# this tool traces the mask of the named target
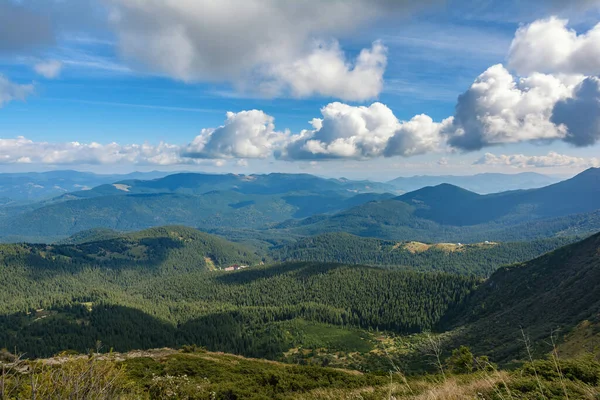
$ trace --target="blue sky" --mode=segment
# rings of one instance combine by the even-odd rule
[[[582,141],[568,140],[582,130],[572,121],[560,121],[565,128],[552,133],[537,121],[552,119],[552,108],[535,108],[525,115],[518,109],[509,119],[513,126],[491,130],[487,124],[473,129],[469,115],[457,118],[457,97],[468,91],[478,76],[496,64],[503,64],[515,82],[540,72],[560,79],[564,92],[553,101],[579,100],[577,87],[585,79],[600,75],[600,66],[589,65],[573,51],[573,62],[561,62],[553,71],[521,70],[524,62],[517,62],[519,50],[509,51],[517,30],[553,16],[569,20],[568,26],[581,38],[600,21],[597,1],[575,1],[566,8],[554,1],[540,2],[534,9],[524,1],[432,1],[417,10],[385,0],[365,5],[362,0],[353,0],[349,10],[334,8],[341,16],[324,17],[323,2],[312,2],[314,10],[275,6],[271,0],[252,0],[261,18],[254,21],[231,10],[219,10],[215,1],[182,2],[181,10],[169,10],[170,1],[154,0],[146,9],[132,0],[93,0],[80,2],[74,11],[72,1],[3,0],[0,12],[15,18],[38,18],[44,24],[25,41],[21,32],[0,31],[0,73],[9,83],[5,101],[0,101],[0,161],[0,172],[73,168],[101,172],[161,169],[232,172],[307,172],[324,175],[385,179],[400,175],[462,173],[492,171],[515,173],[527,170],[568,175],[598,164],[600,135],[592,131],[593,142],[576,148]],[[116,158],[97,153],[114,150],[70,148],[65,142],[158,146],[161,142],[182,148],[168,147],[168,157],[153,148],[152,157],[127,154]],[[569,43],[558,42],[553,50],[531,28],[523,40],[523,48],[539,46],[545,58],[564,52]],[[358,54],[366,50],[385,59],[384,65],[369,64],[364,75],[355,74]],[[368,108],[377,101],[393,112],[374,123],[377,127],[351,133],[356,121],[369,121],[383,111]],[[313,77],[340,59],[346,66],[341,77]],[[225,19],[219,24],[193,19],[213,11]],[[482,111],[477,103],[469,111],[478,118],[498,111],[498,105]],[[226,121],[226,112],[238,113],[245,110],[258,110],[262,113],[242,119],[235,115]],[[251,38],[244,25],[275,32]],[[431,120],[407,125],[403,122],[425,113]],[[35,67],[56,62],[56,69],[41,74]],[[144,37],[155,22],[163,36]],[[241,26],[239,33],[221,31],[236,22]],[[319,111],[331,103],[344,105],[331,108],[327,117]],[[323,129],[309,123],[314,118],[324,119]],[[187,29],[185,40],[175,35],[181,26]],[[165,46],[149,49],[150,42],[165,41]],[[533,132],[527,122],[533,117],[538,131]],[[318,72],[303,73],[316,62]],[[7,142],[23,136],[29,143]],[[373,42],[385,47],[380,55]],[[373,138],[383,138],[384,143],[373,144]],[[443,126],[442,121],[454,116],[454,120]],[[119,154],[136,150],[118,148]],[[265,49],[273,54],[255,55]],[[289,34],[296,28],[304,34]],[[240,50],[240,59],[230,52]],[[395,136],[394,149],[388,142]],[[479,100],[492,96],[488,91]],[[339,51],[332,50],[334,40]]]

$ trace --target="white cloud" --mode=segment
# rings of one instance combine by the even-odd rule
[[[310,121],[314,129],[304,131],[292,137],[289,144],[279,156],[286,159],[367,159],[384,156],[389,157],[398,155],[405,156],[415,155],[438,150],[442,144],[440,132],[445,123],[436,123],[429,117],[425,115],[419,115],[406,122],[400,122],[386,105],[376,102],[369,106],[352,106],[336,102],[323,107],[321,111],[323,118]]]
[[[576,87],[573,97],[561,100],[554,107],[551,119],[552,122],[566,129],[567,131],[564,141],[580,147],[593,145],[600,140],[600,79],[596,77],[589,77]]]
[[[596,25],[586,33],[578,35],[576,31],[567,28],[568,21],[554,17],[548,19],[536,21],[519,29],[516,33],[509,52],[509,66],[523,76],[536,72],[559,74],[569,74],[600,75],[600,24]]]
[[[380,42],[374,43],[371,49],[363,49],[353,63],[346,62],[345,56],[338,43],[336,41],[329,43],[317,43],[313,51],[303,58],[291,62],[276,64],[269,67],[264,71],[264,82],[260,84],[260,91],[264,94],[272,97],[288,93],[294,97],[305,97],[316,95],[331,97],[337,97],[344,100],[362,100],[377,97],[383,88],[383,76],[387,62],[386,49]]]
[[[398,156],[411,156],[418,155],[430,152],[437,152],[442,150],[446,147],[445,140],[440,133],[452,123],[453,118],[451,117],[444,120],[440,123],[434,122],[431,117],[423,114],[414,117],[409,121],[401,123],[395,133],[388,141],[384,154],[387,157]]]
[[[534,73],[528,77],[517,79],[511,75],[509,71],[500,64],[491,67],[477,78],[469,90],[459,97],[453,122],[445,131],[450,145],[457,148],[469,151],[493,145],[531,141],[563,139],[566,134],[565,128],[554,125],[550,120],[555,102],[570,97],[576,84],[584,78],[575,76],[558,78],[554,76]]]
[[[56,78],[60,75],[63,65],[62,61],[56,60],[50,60],[42,62],[35,64],[34,69],[36,73],[48,79],[52,79]]]
[[[411,1],[367,0],[328,1],[312,0],[297,2],[274,0],[169,0],[107,0],[112,9],[111,22],[117,34],[119,48],[126,58],[150,70],[184,81],[226,81],[247,90],[262,89],[265,94],[278,95],[285,91],[294,96],[302,97],[315,94],[338,97],[348,100],[363,100],[374,97],[380,92],[382,75],[386,60],[384,48],[378,44],[362,52],[354,63],[349,63],[344,53],[333,38],[346,35],[379,18],[393,18],[416,7]],[[345,87],[342,82],[346,78],[351,79]],[[423,4],[437,2],[429,0]]]
[[[216,129],[208,128],[204,129],[183,151],[184,157],[197,158],[265,158],[269,156],[288,140],[289,133],[275,131],[274,118],[259,110],[250,110],[237,113],[229,112],[224,125]]]
[[[596,158],[588,158],[574,157],[553,152],[549,152],[546,156],[527,156],[522,154],[510,155],[496,155],[487,153],[473,164],[481,165],[508,166],[518,168],[529,168],[533,167],[537,168],[552,167],[575,167],[579,168],[600,167],[600,159]]]
[[[23,101],[30,95],[34,92],[34,84],[17,84],[12,82],[5,77],[0,73],[0,107],[9,102],[15,100],[19,100]]]
[[[93,142],[88,144],[76,142],[60,143],[36,142],[20,136],[15,139],[0,139],[0,164],[27,163],[56,165],[83,164],[132,164],[167,165],[182,164],[191,162],[180,157],[178,146],[161,143],[156,146],[145,144],[120,145],[116,143],[102,144]]]

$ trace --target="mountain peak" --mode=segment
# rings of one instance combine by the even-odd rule
[[[447,183],[443,183],[438,185],[425,187],[398,197],[397,199],[403,201],[410,200],[408,201],[417,200],[435,200],[433,199],[449,201],[466,200],[471,200],[480,196],[480,195],[452,184]]]

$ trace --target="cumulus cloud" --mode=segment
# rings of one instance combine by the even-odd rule
[[[568,20],[553,17],[548,19],[536,21],[519,29],[511,45],[508,58],[510,67],[522,75],[526,75],[536,72],[560,74],[600,75],[600,24],[596,25],[586,33],[579,34],[575,31],[567,27]]]
[[[349,100],[363,100],[376,96],[381,89],[381,81],[386,59],[384,48],[378,44],[362,51],[354,63],[349,62],[337,42],[322,42],[333,37],[343,36],[381,17],[392,17],[416,7],[412,1],[366,0],[329,1],[311,0],[296,2],[273,0],[223,0],[219,1],[107,0],[112,9],[111,21],[118,37],[121,52],[126,58],[151,70],[184,81],[227,81],[249,90],[262,89],[266,95],[277,95],[286,89],[291,95],[301,97],[315,94],[338,97]],[[419,5],[438,2],[429,0]]]
[[[444,131],[451,146],[468,151],[477,150],[487,146],[528,141],[562,139],[566,134],[564,127],[557,126],[550,121],[554,105],[558,101],[570,97],[576,84],[583,78],[574,76],[561,78],[550,75],[534,73],[527,77],[516,79],[503,65],[496,65],[491,67],[477,78],[468,91],[459,96],[452,124]]]
[[[0,107],[9,102],[15,100],[25,100],[29,95],[33,93],[34,89],[33,84],[17,84],[12,82],[2,75],[0,73]]]
[[[477,160],[474,164],[481,165],[508,166],[518,168],[526,168],[534,167],[538,168],[549,167],[576,167],[581,168],[600,167],[600,159],[596,158],[588,158],[574,157],[553,152],[549,152],[546,156],[527,156],[522,154],[512,155],[495,155],[487,152],[484,156]]]
[[[600,140],[600,79],[596,77],[589,77],[576,87],[573,97],[558,101],[555,105],[552,114],[551,121],[556,124],[563,127],[567,130],[564,141],[580,147],[593,145]]]
[[[203,129],[199,135],[183,150],[183,156],[191,158],[266,158],[282,145],[289,138],[289,132],[276,132],[273,117],[259,110],[251,110],[236,113],[228,112],[225,124],[215,129],[211,128]]]
[[[63,65],[62,61],[56,60],[47,60],[49,61],[44,61],[36,64],[34,67],[35,72],[40,75],[48,79],[53,79],[59,76],[61,72]]]
[[[405,156],[415,155],[437,150],[441,144],[440,131],[445,123],[436,123],[429,117],[425,115],[419,115],[406,122],[400,122],[386,105],[376,102],[369,106],[352,106],[334,101],[321,109],[322,117],[310,121],[314,129],[304,131],[290,139],[290,143],[279,156],[286,159],[297,159],[301,160],[312,159],[368,159],[383,156],[389,157],[398,155]]]
[[[453,121],[452,117],[445,119],[440,123],[434,122],[432,118],[424,114],[413,117],[410,121],[401,123],[395,133],[388,141],[384,154],[387,157],[398,156],[412,156],[434,151],[440,151],[445,146],[445,142],[440,133],[447,128]]]
[[[181,158],[179,154],[179,146],[162,143],[156,146],[145,144],[120,145],[116,143],[102,144],[93,142],[88,144],[76,142],[60,143],[36,142],[20,136],[15,139],[0,139],[0,163],[4,164],[21,163],[47,164],[54,165],[85,164],[131,164],[168,165],[189,163],[193,161]]]
[[[330,43],[317,43],[314,50],[305,57],[291,62],[276,64],[269,67],[264,71],[264,81],[260,86],[261,93],[271,96],[275,96],[288,93],[295,97],[307,97],[313,95],[332,97],[337,97],[344,100],[358,100],[374,98],[383,90],[383,76],[387,62],[386,49],[380,42],[374,43],[371,49],[363,49],[357,57],[354,63],[347,62],[344,54],[336,40]]]

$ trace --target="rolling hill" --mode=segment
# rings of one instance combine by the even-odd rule
[[[0,245],[0,347],[23,349],[32,355],[49,355],[66,348],[84,351],[97,340],[116,350],[195,344],[216,350],[269,358],[281,358],[287,350],[310,341],[303,332],[309,329],[352,338],[354,345],[364,348],[366,344],[355,331],[380,329],[406,333],[417,332],[435,326],[448,309],[462,302],[480,281],[474,277],[437,273],[430,274],[353,265],[299,262],[260,266],[262,259],[243,247],[186,227],[163,227],[122,235],[116,238],[70,245],[39,245],[22,244]],[[232,263],[244,263],[252,267],[233,272],[218,270]],[[136,327],[145,326],[142,334]]]
[[[600,301],[595,290],[600,283],[600,234],[561,248],[528,262],[500,268],[487,279],[436,272],[429,273],[319,262],[293,262],[260,266],[261,259],[243,247],[186,227],[165,227],[125,234],[107,233],[118,237],[95,241],[96,231],[81,235],[77,245],[37,245],[17,244],[0,246],[0,346],[23,349],[35,356],[50,355],[67,348],[84,351],[98,340],[119,351],[143,348],[194,344],[214,350],[274,359],[291,357],[289,351],[306,346],[327,347],[330,351],[371,352],[378,340],[387,340],[388,335],[402,335],[402,340],[418,340],[419,334],[430,329],[445,331],[441,336],[449,348],[467,344],[478,354],[486,354],[503,363],[524,358],[524,345],[519,341],[521,325],[533,344],[536,357],[548,354],[548,337],[559,328],[566,335],[586,321],[592,326],[599,326]],[[326,235],[298,242],[290,251],[299,251],[312,240],[321,249],[338,249],[348,257],[355,255],[350,248],[368,256],[381,247],[401,248],[406,257],[418,255],[435,262],[444,254],[489,252],[484,246],[502,246],[488,243],[461,248],[450,244],[398,243],[335,235]],[[513,247],[516,257],[551,245],[553,240]],[[226,273],[217,269],[231,263],[248,263],[252,268]],[[361,361],[362,365],[381,365],[383,355],[374,353]],[[481,259],[494,260],[494,253],[483,253]],[[513,257],[508,248],[502,251],[506,257]],[[563,336],[557,336],[557,344],[563,343]],[[139,326],[144,326],[144,334],[139,334]],[[421,357],[413,348],[410,354]]]
[[[8,238],[3,241],[56,241],[83,230],[101,228],[128,231],[173,224],[209,229],[220,227],[252,229],[261,228],[292,218],[302,218],[318,213],[335,211],[373,200],[389,198],[389,194],[311,193],[294,192],[281,195],[267,195],[245,194],[234,191],[214,191],[199,195],[193,195],[176,193],[136,194],[105,196],[63,201],[47,204],[39,208],[27,209],[20,213],[8,213],[4,217],[0,235]]]
[[[79,234],[70,239],[78,244],[58,244],[54,245],[36,244],[0,244],[0,267],[9,268],[25,268],[38,278],[43,279],[45,273],[55,274],[62,271],[75,272],[93,268],[112,270],[122,270],[141,268],[148,272],[166,270],[176,270],[182,272],[215,269],[237,263],[256,265],[263,261],[252,251],[242,246],[188,227],[178,226],[167,226],[130,233],[104,232],[99,236],[93,234],[84,238]]]

